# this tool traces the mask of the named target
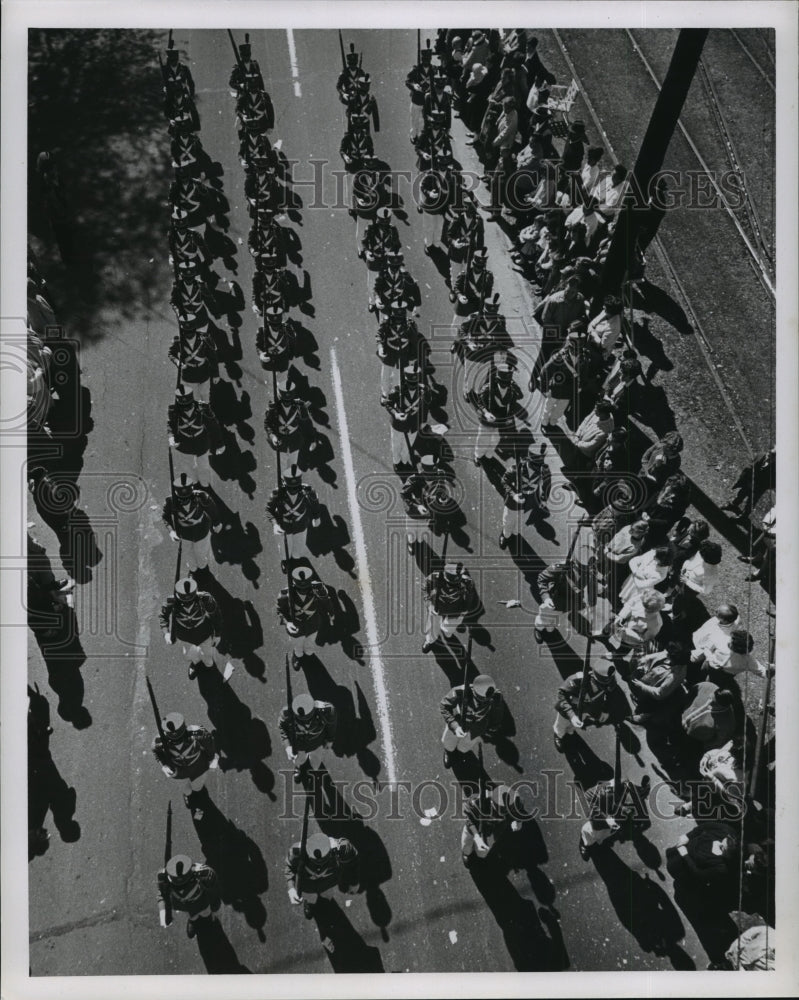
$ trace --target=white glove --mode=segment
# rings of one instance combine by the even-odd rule
[[[159,911],[159,923],[162,928],[167,928],[166,913],[165,908]]]
[[[582,719],[575,714],[571,714],[570,721],[575,728],[580,729],[584,727]]]
[[[299,630],[297,626],[290,622],[287,622],[286,627],[287,631],[290,635],[295,636],[299,634]]]
[[[520,821],[512,821],[511,826],[511,831],[516,832],[521,831],[522,825]]]
[[[292,905],[298,905],[301,901],[300,897],[295,887],[291,887],[288,891],[289,898]]]
[[[296,760],[297,754],[293,752],[291,747],[287,745],[286,752],[287,758],[292,761]]]
[[[170,632],[165,632],[164,635],[165,642],[172,645],[173,641],[169,633]]]
[[[454,731],[456,737],[461,738],[465,737],[466,733],[461,726],[456,724]]]

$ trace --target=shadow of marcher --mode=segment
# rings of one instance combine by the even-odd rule
[[[275,774],[263,761],[271,755],[271,742],[267,728],[262,719],[253,716],[250,710],[237,696],[230,683],[224,682],[222,675],[217,669],[201,669],[197,676],[200,693],[207,705],[208,717],[215,729],[216,745],[220,755],[219,767],[223,772],[231,770],[248,770],[256,787],[273,801],[277,799],[274,792]]]
[[[318,474],[322,481],[333,488],[336,488],[337,476],[335,469],[330,465],[335,453],[328,437],[315,428],[315,438],[316,444],[313,451],[306,449],[300,454],[300,468],[305,471],[313,471]]]
[[[679,333],[683,335],[689,335],[693,333],[693,328],[684,310],[667,292],[647,279],[642,279],[633,286],[633,308],[645,313],[656,314],[668,323]],[[640,351],[641,347],[635,330],[634,335],[634,342]]]
[[[220,288],[221,280],[217,274],[211,271],[209,284],[213,292],[210,297],[209,308],[213,316],[218,319],[224,317],[229,327],[238,329],[242,324],[242,314],[245,307],[245,301],[243,292],[237,281],[225,282],[225,288]]]
[[[249,974],[250,970],[239,962],[232,945],[226,935],[218,918],[196,921],[196,937],[199,951],[207,972],[213,975],[238,974]]]
[[[37,621],[35,613],[29,612],[28,619],[46,665],[49,686],[58,698],[57,710],[60,717],[78,729],[88,728],[92,722],[92,717],[83,703],[85,691],[81,668],[86,658],[78,633],[77,619],[73,609],[65,607],[57,624],[53,626],[51,621]]]
[[[332,600],[334,609],[334,622],[329,631],[325,627],[325,634],[321,637],[323,645],[334,643],[339,643],[347,657],[360,664],[365,663],[362,646],[356,639],[356,635],[360,632],[361,627],[358,612],[353,600],[342,588],[335,592],[332,587],[327,589]]]
[[[295,356],[300,357],[305,365],[309,368],[317,370],[321,369],[321,364],[318,354],[319,345],[317,340],[311,331],[301,323],[295,322],[296,341]]]
[[[52,813],[53,821],[63,842],[68,843],[76,842],[81,836],[80,824],[74,819],[76,807],[76,789],[68,785],[59,771],[50,751],[50,737],[51,733],[49,701],[37,689],[29,686],[28,733],[28,801],[29,861],[47,850],[49,839],[44,835],[36,837],[31,835],[44,830],[44,823],[48,810]]]
[[[336,900],[321,895],[314,910],[314,916],[320,939],[328,944],[326,949],[332,969],[337,973],[381,973],[385,971],[379,949],[368,945],[352,925]]]
[[[267,918],[265,906],[260,897],[268,890],[267,868],[260,850],[253,840],[220,811],[206,791],[203,795],[201,819],[194,819],[194,823],[207,863],[217,872],[219,889],[222,902],[243,914],[249,926],[255,929],[261,942],[266,940],[263,929]]]
[[[214,260],[220,259],[226,268],[235,274],[238,269],[236,258],[237,247],[234,241],[225,233],[207,225],[204,234],[204,240],[210,256]]]
[[[225,451],[220,455],[211,455],[209,461],[212,469],[223,481],[236,481],[240,489],[252,500],[256,489],[256,484],[251,474],[258,467],[253,451],[242,451],[235,435],[223,428]]]
[[[354,558],[345,550],[351,541],[349,530],[346,521],[339,515],[331,515],[327,505],[320,505],[319,515],[321,523],[318,528],[313,528],[308,535],[308,548],[313,556],[321,556],[332,554],[338,567],[355,579],[356,578]]]
[[[258,588],[257,580],[260,575],[260,568],[254,559],[263,549],[258,529],[252,522],[242,523],[240,513],[232,511],[213,489],[209,489],[218,509],[222,528],[218,534],[212,536],[212,549],[215,560],[219,563],[239,564],[245,578]]]
[[[367,777],[376,782],[382,766],[379,757],[369,749],[370,744],[377,738],[377,734],[372,715],[366,698],[358,682],[355,681],[357,713],[354,727],[355,755],[359,765]]]
[[[214,381],[210,400],[213,412],[223,427],[229,428],[233,426],[237,435],[248,444],[253,445],[255,438],[255,431],[247,421],[252,417],[250,394],[244,390],[238,398],[232,383],[223,379],[218,379]]]
[[[250,675],[264,681],[266,666],[262,658],[255,652],[264,646],[264,637],[260,619],[251,601],[234,598],[213,575],[208,569],[195,571],[197,582],[214,597],[219,607],[224,625],[222,634],[217,647],[219,655],[241,660]]]
[[[305,373],[292,366],[291,379],[297,395],[308,404],[309,413],[316,424],[327,428],[330,428],[330,419],[325,409],[327,402],[325,394],[319,387],[312,384]]]
[[[517,971],[561,971],[564,967],[565,949],[550,937],[553,923],[549,921],[546,927],[542,924],[533,901],[521,897],[502,870],[501,865],[490,855],[483,861],[473,862],[469,870],[475,885],[491,911],[503,935],[508,953]]]
[[[90,583],[92,577],[91,569],[99,563],[103,557],[87,514],[77,507],[70,514],[64,531],[58,535],[60,546],[60,557],[66,571],[78,584]]]
[[[614,773],[612,766],[597,755],[583,737],[574,732],[564,743],[564,757],[572,770],[575,782],[587,791],[599,782],[611,779]]]
[[[663,888],[651,879],[648,873],[642,875],[632,869],[609,847],[601,847],[593,851],[592,858],[597,872],[607,887],[609,899],[622,925],[632,934],[642,951],[669,958],[675,969],[695,969],[693,962],[680,945],[685,936],[685,928],[678,912]]]

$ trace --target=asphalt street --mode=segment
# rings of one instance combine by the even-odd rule
[[[234,56],[225,31],[176,30],[175,39],[195,77],[203,147],[221,166],[236,268],[214,262],[221,280],[237,280],[246,297],[240,325],[229,329],[231,349],[241,357],[223,366],[218,398],[227,415],[228,455],[211,481],[235,524],[219,548],[209,588],[221,599],[235,672],[228,686],[210,674],[190,683],[182,657],[164,643],[156,618],[174,578],[176,550],[160,517],[169,488],[166,417],[176,378],[166,353],[176,328],[168,301],[150,302],[148,321],[120,321],[103,340],[83,347],[81,361],[93,422],[79,482],[102,556],[75,598],[86,661],[82,670],[91,725],[79,730],[54,712],[53,758],[76,793],[80,838],[65,843],[52,828],[49,850],[30,865],[30,962],[33,975],[186,974],[214,972],[288,973],[342,971],[440,972],[707,968],[707,956],[692,924],[674,904],[662,854],[693,822],[655,819],[644,849],[620,844],[607,866],[582,861],[576,847],[582,818],[567,785],[573,771],[552,743],[553,704],[560,679],[580,668],[586,641],[574,631],[556,656],[532,642],[532,571],[565,555],[582,512],[565,489],[556,452],[548,449],[554,484],[549,532],[530,531],[524,565],[497,546],[503,504],[494,484],[471,462],[476,426],[462,399],[450,348],[453,309],[443,275],[423,252],[422,221],[402,172],[416,173],[405,78],[417,55],[415,31],[347,31],[362,56],[381,110],[375,151],[398,173],[402,208],[395,215],[408,269],[422,289],[420,328],[430,341],[437,380],[447,386],[446,422],[467,523],[449,539],[448,555],[469,567],[485,609],[474,635],[473,672],[489,672],[505,695],[517,729],[508,746],[486,747],[485,768],[493,781],[534,781],[541,816],[524,827],[523,866],[489,885],[461,865],[456,776],[442,765],[440,699],[460,677],[454,662],[421,653],[421,568],[406,554],[399,482],[392,468],[388,417],[379,402],[379,371],[365,265],[357,256],[363,225],[350,217],[341,199],[344,113],[334,87],[341,65],[337,35],[327,31],[251,31],[251,42],[276,110],[272,140],[292,162],[301,208],[284,221],[299,236],[301,257],[291,265],[309,295],[304,311],[293,311],[318,344],[297,366],[312,386],[315,421],[324,441],[321,460],[304,474],[327,508],[332,528],[313,563],[323,581],[337,589],[349,635],[318,650],[320,663],[292,676],[294,695],[304,690],[336,703],[347,736],[325,762],[350,812],[346,820],[321,822],[322,831],[351,837],[369,866],[368,886],[355,896],[331,893],[334,955],[322,949],[319,928],[289,903],[282,871],[286,850],[300,836],[301,807],[279,739],[276,720],[286,700],[283,660],[289,644],[274,609],[284,578],[264,505],[276,482],[276,462],[262,425],[271,392],[257,361],[244,178],[228,81]],[[165,778],[149,750],[155,731],[144,675],[150,677],[161,708],[218,730],[223,758],[207,785],[222,818],[212,839],[195,829],[177,784]],[[220,932],[188,940],[181,915],[166,931],[157,924],[156,873],[164,861],[167,806],[172,801],[172,848],[216,866],[222,885]],[[531,291],[510,266],[505,235],[487,222],[487,243],[503,311],[522,355],[537,350]],[[615,761],[613,733],[594,729],[586,737],[585,768],[607,778]],[[655,775],[647,746],[629,744],[621,751],[624,776]],[[168,206],[161,231],[153,234],[151,267],[167,270]],[[459,120],[453,122],[453,142],[464,166],[477,168]],[[47,693],[47,674],[34,643],[29,675]],[[537,396],[528,405],[529,428],[539,441]],[[53,535],[37,524],[37,538],[57,552]],[[673,796],[665,789],[660,804],[668,815]]]

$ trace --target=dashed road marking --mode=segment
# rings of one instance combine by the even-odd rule
[[[289,28],[286,31],[291,69],[291,73],[294,83],[294,93],[297,98],[302,97],[301,84],[300,86],[296,51],[293,30]]]

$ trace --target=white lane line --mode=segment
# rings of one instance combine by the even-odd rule
[[[362,594],[366,631],[369,647],[367,652],[371,666],[388,780],[390,784],[396,783],[396,770],[395,751],[389,711],[389,705],[384,666],[380,653],[373,590],[366,552],[365,540],[360,510],[356,497],[356,482],[340,372],[334,347],[330,349],[332,375],[342,456],[347,486],[347,497],[355,545],[359,584]]]
[[[296,51],[293,30],[289,28],[286,31],[291,69],[292,77],[294,81],[294,92],[296,97],[302,97],[301,84],[300,86]]]

